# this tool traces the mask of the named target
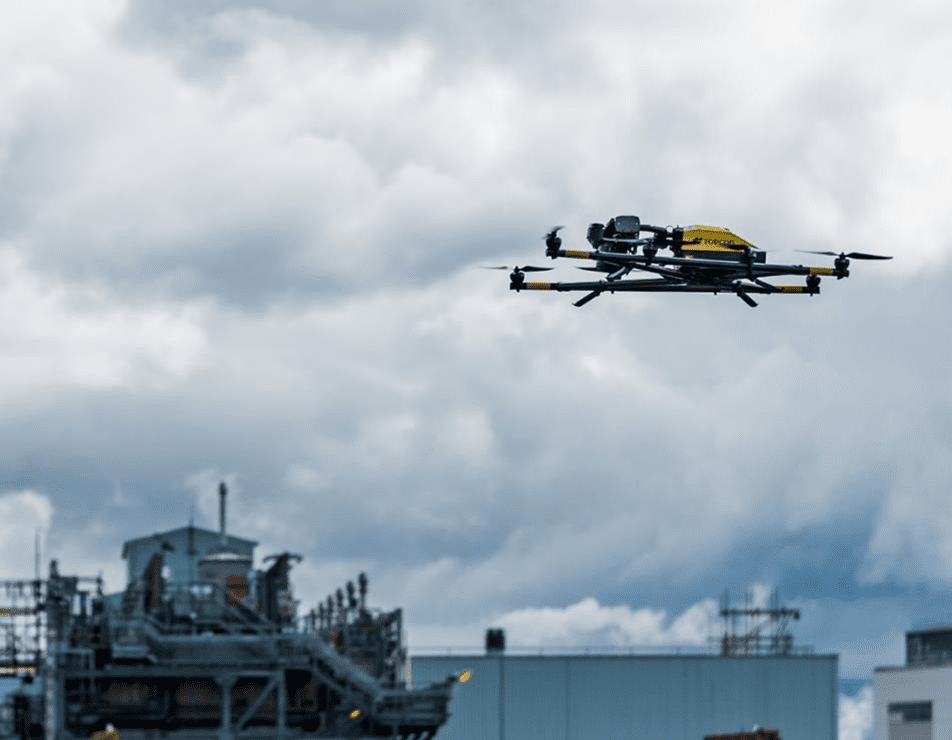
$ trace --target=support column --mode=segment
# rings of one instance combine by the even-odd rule
[[[232,712],[231,699],[231,690],[236,680],[236,676],[232,674],[222,674],[215,677],[215,681],[218,683],[221,692],[220,697],[220,715],[219,740],[231,740],[232,736],[231,729],[231,716]]]
[[[278,670],[276,718],[277,726],[277,740],[284,740],[286,734],[287,706],[287,698],[286,675],[283,665]]]

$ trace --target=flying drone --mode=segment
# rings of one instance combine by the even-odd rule
[[[547,256],[554,260],[561,257],[593,261],[594,265],[579,268],[606,274],[599,280],[568,282],[533,282],[525,280],[525,273],[550,270],[554,268],[530,266],[515,267],[510,276],[510,290],[580,291],[587,293],[573,304],[580,307],[606,292],[734,293],[752,308],[758,305],[751,295],[780,293],[819,295],[821,277],[848,278],[850,259],[892,259],[888,256],[857,252],[841,253],[823,251],[807,253],[836,257],[832,268],[766,263],[766,253],[727,229],[713,226],[661,227],[641,223],[638,216],[615,216],[606,224],[592,223],[586,236],[593,250],[562,250],[562,239],[557,235],[562,226],[553,228],[545,237]],[[790,275],[805,276],[805,285],[775,285],[765,280]],[[628,279],[628,275],[637,270],[654,276],[649,278]]]

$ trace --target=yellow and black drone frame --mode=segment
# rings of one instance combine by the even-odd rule
[[[766,263],[766,253],[727,229],[709,226],[661,227],[642,224],[637,216],[616,216],[606,224],[594,223],[589,226],[587,237],[593,248],[589,250],[565,250],[558,232],[562,227],[553,228],[546,236],[546,255],[552,259],[567,258],[593,261],[594,265],[580,268],[605,274],[604,278],[587,281],[553,282],[526,281],[525,273],[553,269],[531,266],[515,267],[510,276],[510,289],[515,290],[578,291],[587,293],[573,305],[582,306],[604,293],[629,292],[711,293],[734,293],[751,307],[758,305],[750,295],[777,293],[815,295],[819,293],[821,277],[847,278],[851,259],[891,259],[886,256],[863,253],[810,252],[835,257],[834,267],[817,267]],[[804,285],[776,285],[766,280],[784,276],[804,276]],[[652,277],[631,279],[627,276],[634,271],[648,273]]]

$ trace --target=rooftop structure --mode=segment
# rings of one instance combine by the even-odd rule
[[[172,584],[198,580],[198,560],[222,547],[220,533],[192,525],[167,531],[129,540],[124,543],[121,556],[127,562],[128,582],[132,582],[141,575],[148,563],[156,554],[163,553],[163,567],[167,569],[165,579]],[[229,552],[240,554],[252,560],[258,542],[227,534],[224,549]]]
[[[769,608],[754,607],[751,593],[746,593],[744,607],[730,607],[729,594],[725,589],[721,597],[720,615],[723,622],[723,633],[720,639],[720,651],[722,655],[750,655],[763,654],[786,655],[804,651],[794,647],[792,635],[788,631],[789,622],[800,618],[800,610],[787,608],[780,604],[779,592],[775,590],[771,595]],[[738,624],[739,620],[743,626],[742,632],[738,634]]]
[[[913,630],[906,633],[906,666],[939,665],[952,663],[952,625],[942,624]]]
[[[906,633],[906,664],[902,666],[876,668],[874,672],[874,719],[876,740],[930,740],[934,737],[944,737],[952,733],[952,624],[938,624],[914,629]]]

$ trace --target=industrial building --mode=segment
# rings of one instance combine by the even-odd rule
[[[472,678],[455,693],[450,719],[439,735],[447,740],[699,740],[707,735],[764,727],[779,729],[782,740],[834,740],[837,736],[837,655],[521,655],[500,653],[476,655],[413,655],[411,665],[414,685],[423,685],[451,673],[471,670]]]
[[[692,740],[761,728],[778,729],[783,740],[835,740],[837,732],[837,657],[796,649],[784,626],[799,613],[781,608],[776,597],[770,608],[729,609],[725,594],[720,615],[726,620],[718,654],[640,655],[534,655],[507,653],[502,630],[489,630],[485,651],[467,655],[416,655],[407,663],[401,610],[373,610],[366,605],[367,579],[362,575],[300,615],[288,573],[299,556],[287,551],[263,558],[267,566],[255,568],[255,542],[227,534],[225,523],[226,488],[220,487],[220,530],[216,533],[192,525],[127,541],[121,551],[128,564],[129,584],[120,594],[103,594],[101,579],[64,575],[54,560],[45,579],[0,582],[0,626],[8,638],[0,651],[0,675],[21,677],[23,684],[8,705],[6,733],[22,740],[71,740],[119,733],[124,740],[171,736],[184,740],[282,740],[288,737],[430,739],[437,734],[446,740]],[[738,634],[738,619],[747,627]]]
[[[698,740],[707,736],[735,734],[743,730],[773,737],[776,730],[784,740],[836,740],[838,727],[838,655],[816,655],[809,648],[795,647],[787,626],[791,619],[799,619],[799,611],[782,607],[775,591],[767,608],[754,607],[749,593],[744,608],[731,608],[726,590],[722,596],[720,613],[724,626],[717,653],[637,654],[506,654],[505,635],[499,628],[486,631],[486,653],[465,655],[422,654],[411,657],[412,683],[422,686],[448,673],[468,672],[469,681],[455,693],[451,716],[440,735],[448,740]]]
[[[380,737],[404,740],[429,740],[446,721],[455,676],[445,676],[425,687],[406,686],[401,610],[383,611],[367,607],[367,580],[364,574],[305,614],[299,616],[289,577],[291,565],[302,557],[286,551],[264,558],[265,568],[254,569],[254,541],[228,536],[225,527],[225,484],[220,485],[220,533],[190,526],[126,542],[122,554],[129,564],[129,586],[117,595],[104,594],[102,579],[62,574],[54,559],[46,579],[0,582],[0,629],[7,637],[0,651],[0,675],[20,677],[23,688],[11,695],[0,734],[27,740],[70,740],[91,737],[134,739],[173,735],[181,740],[279,740],[292,736],[335,738]]]
[[[879,667],[874,670],[874,715],[876,740],[928,740],[952,737],[952,625],[945,624],[919,628],[906,633],[906,665],[899,667]]]

